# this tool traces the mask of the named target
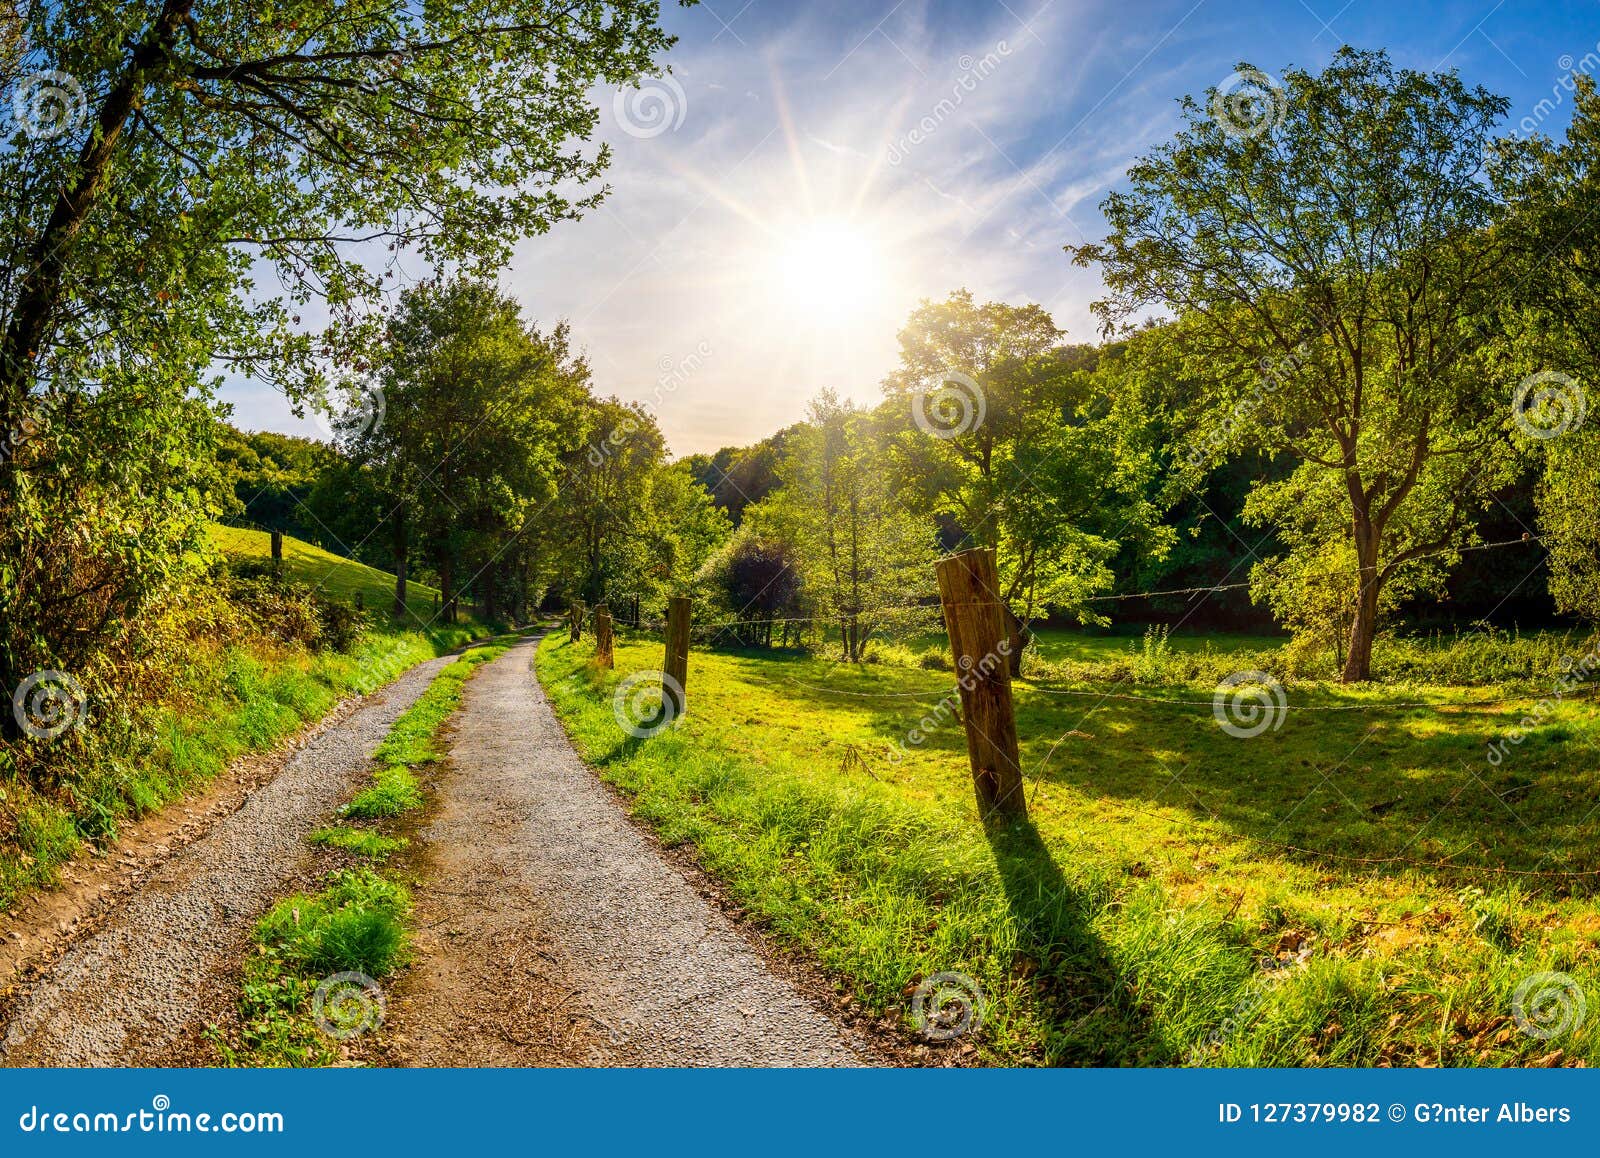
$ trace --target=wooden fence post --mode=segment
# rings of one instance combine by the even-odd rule
[[[283,533],[279,530],[271,530],[270,535],[270,557],[272,562],[281,566],[283,559]]]
[[[673,720],[683,715],[686,709],[686,690],[691,618],[691,598],[684,596],[674,596],[669,599],[666,634],[662,692],[664,708]]]
[[[605,602],[595,606],[594,615],[594,631],[596,647],[595,655],[598,666],[608,669],[614,668],[613,647],[613,626],[608,606]]]
[[[1026,801],[1021,770],[1009,667],[1010,634],[1003,604],[1000,599],[994,550],[980,548],[960,553],[937,562],[936,571],[943,612],[957,672],[971,767],[980,814],[987,823],[993,817],[1026,818]]]
[[[581,639],[583,618],[585,613],[584,606],[581,601],[574,600],[569,607],[569,617],[570,639],[574,643]]]

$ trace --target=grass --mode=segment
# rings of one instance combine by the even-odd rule
[[[280,901],[256,924],[254,954],[247,959],[242,985],[241,1025],[237,1041],[212,1033],[225,1064],[237,1066],[331,1065],[340,1060],[338,1038],[327,1032],[313,1013],[319,988],[324,986],[323,1021],[345,1028],[355,1028],[350,1023],[375,1016],[371,996],[357,984],[345,983],[336,994],[334,974],[360,973],[375,981],[391,974],[406,958],[410,896],[405,887],[368,869],[348,869],[331,875],[328,888],[316,894],[296,894]]]
[[[388,836],[372,829],[339,825],[321,828],[314,831],[307,837],[308,843],[317,846],[342,850],[371,861],[381,863],[397,852],[407,847],[408,843],[404,838]]]
[[[961,725],[943,702],[955,683],[950,673],[884,665],[856,668],[790,655],[694,652],[685,720],[647,741],[626,737],[613,716],[609,690],[622,675],[660,666],[660,644],[623,632],[613,674],[594,670],[585,647],[552,633],[539,649],[539,673],[578,748],[669,843],[686,844],[778,938],[816,958],[863,1006],[906,1016],[906,995],[920,979],[945,970],[969,975],[985,994],[980,1057],[995,1064],[1502,1065],[1600,1062],[1600,1033],[1582,1022],[1547,1037],[1523,1031],[1513,1016],[1513,995],[1574,985],[1600,1000],[1600,925],[1592,877],[1542,874],[1591,871],[1600,829],[1600,789],[1592,775],[1600,724],[1580,692],[1551,699],[1536,715],[1526,695],[1483,706],[1483,688],[1409,686],[1352,690],[1295,681],[1281,727],[1247,739],[1225,733],[1212,712],[1214,685],[1021,681],[1015,695],[1031,822],[987,831],[976,815]],[[1526,733],[1497,766],[1486,759],[1487,741],[1514,728]]]
[[[316,652],[259,638],[223,647],[201,638],[188,649],[182,669],[172,672],[163,704],[136,726],[118,720],[127,733],[83,760],[61,792],[45,795],[19,779],[0,785],[0,911],[10,910],[25,893],[55,884],[59,867],[87,842],[100,848],[114,842],[124,821],[148,814],[208,783],[240,756],[266,750],[327,713],[342,697],[371,693],[417,663],[452,650],[486,633],[484,626],[471,622],[420,631],[393,625],[366,631],[348,652]],[[331,589],[335,597],[353,598],[353,591],[378,591],[393,579],[356,563],[338,572],[348,581]],[[349,563],[287,536],[284,550],[292,572],[313,577],[321,556]],[[267,539],[263,534],[216,527],[220,546]]]
[[[463,686],[477,666],[502,654],[508,645],[493,645],[469,650],[461,658],[442,669],[416,703],[397,720],[374,755],[379,764],[370,783],[341,810],[344,816],[361,819],[391,818],[420,807],[423,799],[414,769],[441,758],[436,742],[440,727],[459,705]]]
[[[288,578],[308,585],[334,598],[354,604],[358,596],[368,610],[386,612],[393,607],[395,579],[392,574],[335,554],[291,536],[285,536],[283,549],[284,573]],[[213,540],[220,551],[232,559],[270,560],[270,535],[266,532],[213,524],[210,529]],[[415,581],[407,581],[407,606],[411,625],[420,628],[433,625],[437,615],[438,589]]]
[[[275,904],[256,925],[257,952],[246,962],[241,985],[240,1026],[235,1036],[213,1029],[210,1036],[224,1064],[232,1066],[328,1066],[344,1061],[338,1038],[316,1019],[317,987],[335,984],[333,974],[360,972],[376,984],[404,962],[409,935],[410,897],[396,870],[377,871],[409,842],[375,825],[337,824],[316,829],[306,839],[314,846],[347,852],[371,864],[333,873],[324,892],[294,895]],[[377,765],[372,781],[339,811],[344,817],[372,822],[388,821],[423,807],[425,797],[414,770],[443,758],[439,742],[445,724],[459,706],[465,682],[484,663],[506,652],[508,643],[472,648],[439,672],[422,695],[395,722],[373,756]],[[382,988],[342,985],[348,1004],[323,1002],[325,1017],[333,1016],[338,1029],[372,1029],[371,1014]],[[347,1025],[337,1021],[341,1010],[356,1019]]]
[[[1112,630],[1090,629],[1076,630],[1042,625],[1035,631],[1032,647],[1039,658],[1049,663],[1114,663],[1125,660],[1142,649],[1145,631],[1141,628]],[[1230,654],[1238,652],[1266,651],[1281,647],[1286,641],[1286,637],[1256,634],[1207,632],[1180,628],[1166,637],[1172,651],[1184,654]],[[907,648],[919,653],[931,648],[943,654],[948,653],[948,642],[942,631],[919,633],[903,642]]]

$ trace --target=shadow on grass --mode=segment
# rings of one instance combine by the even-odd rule
[[[1529,707],[1513,697],[1500,707],[1406,706],[1414,692],[1374,698],[1369,711],[1345,696],[1304,691],[1282,724],[1244,739],[1221,728],[1207,692],[1178,688],[1148,688],[1148,700],[1124,687],[1081,689],[1068,696],[1025,683],[1015,698],[1026,778],[1143,811],[1182,814],[1261,845],[1261,854],[1305,861],[1354,879],[1423,869],[1448,882],[1516,887],[1542,895],[1590,894],[1600,885],[1593,872],[1592,850],[1600,835],[1600,786],[1591,771],[1600,742],[1600,715],[1582,705],[1567,705],[1567,717],[1541,722],[1496,765],[1485,759],[1486,743],[1521,728]],[[939,707],[943,675],[899,669],[849,673],[772,661],[748,665],[741,676],[775,693],[807,700],[872,733],[889,752],[905,747],[921,756],[959,761],[966,747],[958,719]]]
[[[1092,899],[1062,872],[1032,820],[993,820],[985,827],[1018,937],[1019,959],[1013,964],[1014,973],[1026,979],[1046,1026],[1046,1056],[1049,1064],[1073,1066],[1147,1064],[1163,1060],[1146,1056],[1150,1034],[1147,1020],[1132,1000],[1104,944],[1090,924]]]

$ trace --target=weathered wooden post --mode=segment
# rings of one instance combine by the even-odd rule
[[[936,571],[942,607],[956,667],[971,769],[980,813],[986,823],[995,817],[1026,818],[1026,809],[1008,662],[1011,645],[1005,610],[998,593],[998,581],[994,550],[981,548],[963,552],[937,562]]]
[[[574,600],[569,607],[569,617],[570,639],[574,643],[581,639],[583,618],[585,613],[584,606],[581,601]]]
[[[603,668],[610,669],[614,668],[613,648],[613,624],[607,603],[597,604],[594,611],[594,631],[596,648],[595,655],[597,664]]]
[[[279,530],[270,530],[270,557],[273,563],[280,567],[283,561],[283,533]]]
[[[691,618],[691,598],[684,596],[674,596],[669,599],[666,633],[662,696],[664,710],[674,719],[683,715],[686,709],[686,690]]]

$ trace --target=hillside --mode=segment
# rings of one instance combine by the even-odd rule
[[[395,577],[387,572],[335,554],[286,534],[283,541],[285,572],[288,577],[320,589],[329,596],[354,603],[358,594],[365,607],[372,610],[387,609],[392,605]],[[211,533],[220,550],[231,558],[270,559],[270,536],[266,532],[213,524]],[[430,622],[437,611],[438,589],[412,580],[407,589],[407,609],[422,623]],[[463,601],[463,614],[469,617],[470,604]]]

